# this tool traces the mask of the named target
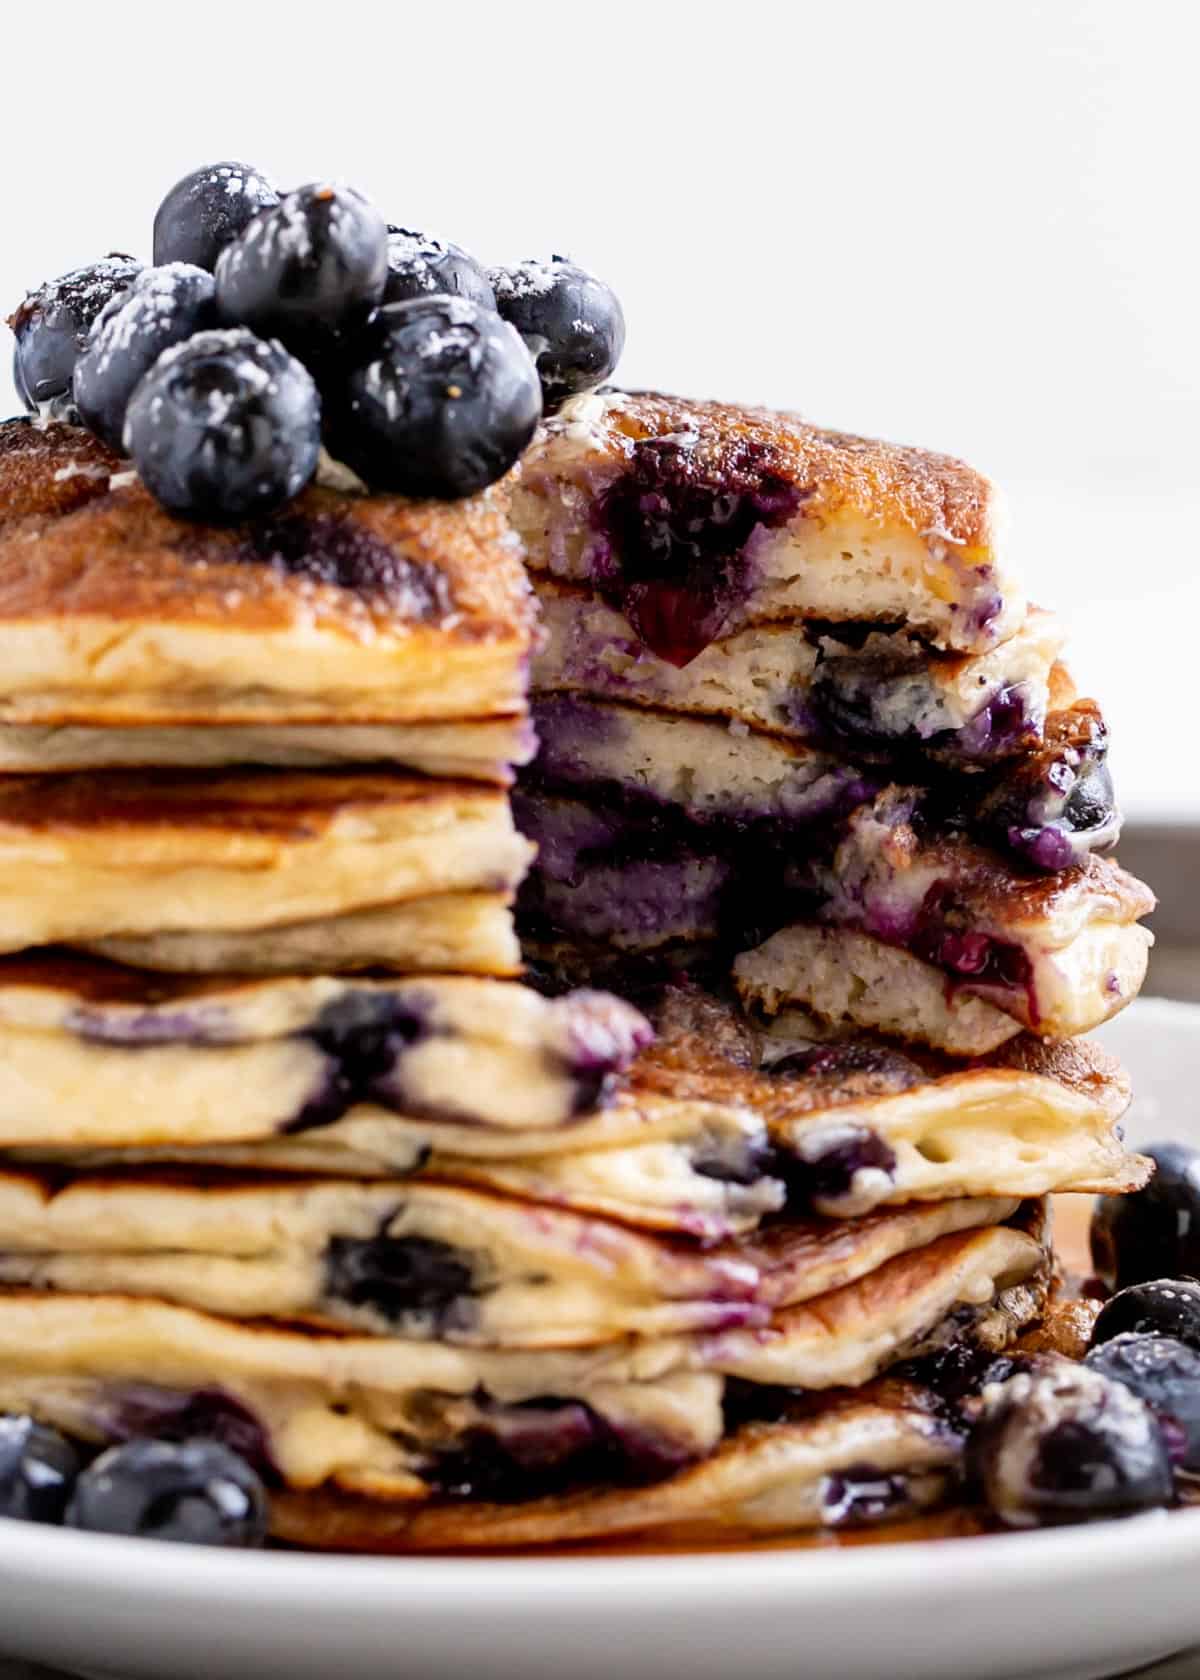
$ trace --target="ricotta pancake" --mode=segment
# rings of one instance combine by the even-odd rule
[[[176,725],[108,728],[77,725],[0,724],[0,772],[32,773],[158,766],[189,769],[213,769],[252,765],[302,769],[386,764],[430,776],[510,785],[513,767],[529,762],[536,748],[531,725],[524,713],[490,719],[389,724],[232,724],[217,726]]]
[[[385,981],[327,977],[235,981],[155,980],[102,963],[49,956],[0,964],[0,1138],[5,1146],[139,1148],[268,1138],[328,1125],[362,1102],[409,1117],[518,1130],[562,1126],[604,1104],[651,1031],[635,1009],[603,993],[578,992],[552,1001],[515,982],[443,975]]]
[[[355,495],[311,485],[278,514],[227,529],[176,520],[160,508],[124,463],[76,428],[14,420],[0,424],[0,723],[122,729],[144,725],[387,725],[509,716],[522,710],[534,620],[533,601],[499,488],[456,503]]]
[[[658,1480],[713,1453],[724,1434],[724,1367],[745,1367],[758,1357],[788,1386],[852,1371],[865,1381],[878,1368],[968,1335],[985,1347],[1002,1348],[1039,1309],[1047,1253],[1035,1237],[1011,1225],[957,1233],[889,1261],[869,1276],[821,1298],[821,1310],[790,1309],[756,1354],[733,1332],[628,1338],[596,1346],[533,1350],[460,1348],[444,1342],[355,1335],[227,1320],[149,1298],[12,1291],[0,1293],[0,1408],[32,1414],[86,1440],[109,1441],[136,1434],[233,1437],[278,1482],[293,1488],[331,1487],[387,1500],[416,1500],[482,1485],[506,1485],[509,1497],[532,1498],[546,1486]]]
[[[152,1296],[237,1319],[272,1318],[471,1346],[529,1348],[600,1344],[623,1336],[767,1326],[772,1312],[832,1292],[944,1234],[997,1223],[1016,1212],[1016,1201],[975,1199],[897,1210],[856,1222],[783,1221],[756,1237],[705,1250],[602,1220],[442,1183],[204,1177],[142,1172],[61,1178],[0,1173],[0,1283],[73,1293]]]
[[[0,779],[0,950],[14,952],[30,947],[169,933],[244,933],[342,915],[448,892],[504,892],[516,887],[531,851],[514,829],[505,791],[473,783],[429,780],[386,772],[254,772],[115,771],[96,775],[17,776]]]
[[[581,397],[549,420],[518,467],[511,512],[532,566],[560,581],[593,587],[631,621],[641,641],[669,663],[683,667],[713,641],[753,623],[794,618],[906,626],[938,647],[971,654],[997,646],[1021,627],[1027,603],[1001,552],[997,492],[987,479],[951,457],[819,429],[791,414],[642,393],[612,392]]]
[[[542,573],[534,578],[545,634],[531,669],[535,694],[569,693],[628,702],[660,710],[720,718],[795,739],[845,743],[859,753],[916,751],[952,762],[988,762],[1026,750],[1040,741],[1051,693],[1051,674],[1064,642],[1063,628],[1051,614],[1032,608],[1020,629],[997,647],[973,656],[932,653],[911,631],[824,623],[764,622],[714,640],[682,668],[655,654],[642,640],[628,618],[596,591],[562,584]]]

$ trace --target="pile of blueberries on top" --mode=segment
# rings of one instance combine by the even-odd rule
[[[1131,1196],[1100,1198],[1092,1218],[1091,1245],[1098,1286],[1112,1290],[1098,1314],[1082,1365],[1061,1358],[1015,1357],[996,1361],[998,1384],[984,1388],[982,1411],[969,1443],[968,1464],[976,1489],[994,1513],[1011,1526],[1028,1527],[1130,1515],[1171,1505],[1188,1479],[1200,1473],[1200,1151],[1177,1144],[1160,1144],[1144,1151],[1156,1160],[1156,1174],[1145,1189]]]
[[[181,517],[220,523],[271,513],[313,478],[321,445],[372,489],[447,499],[469,495],[504,475],[527,446],[541,416],[611,375],[624,344],[621,306],[610,287],[561,257],[486,270],[459,246],[387,224],[367,198],[343,184],[315,182],[281,195],[257,169],[227,161],[191,173],[171,188],[154,218],[152,267],[115,254],[32,291],[8,321],[16,336],[14,379],[23,403],[42,418],[80,421],[131,461],[160,504]]]

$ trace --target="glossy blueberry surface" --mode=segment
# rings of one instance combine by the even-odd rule
[[[279,194],[271,182],[258,170],[243,162],[225,161],[202,167],[181,178],[167,193],[155,215],[153,231],[153,260],[156,265],[181,262],[212,271],[222,250],[243,230],[257,212],[279,204]]]
[[[1009,1526],[1024,1527],[1081,1522],[1133,1514],[1169,1504],[1173,1497],[1173,1474],[1166,1436],[1153,1411],[1124,1384],[1087,1367],[1056,1360],[1048,1369],[1018,1375],[984,1393],[984,1409],[968,1443],[968,1468],[994,1514]]]
[[[217,1442],[253,1467],[262,1476],[273,1480],[277,1473],[271,1455],[266,1428],[250,1410],[217,1385],[196,1389],[174,1389],[148,1383],[128,1383],[112,1389],[98,1408],[97,1420],[106,1438],[124,1442],[144,1437],[177,1443],[202,1439]]]
[[[492,269],[489,274],[499,312],[517,329],[537,364],[547,413],[553,413],[566,399],[599,385],[613,373],[625,343],[625,321],[619,301],[609,285],[557,255],[546,262],[532,260],[511,267]]]
[[[1160,1335],[1176,1339],[1200,1352],[1200,1284],[1192,1279],[1160,1278],[1127,1286],[1104,1304],[1096,1320],[1091,1337],[1093,1346],[1127,1334]]]
[[[22,401],[31,411],[48,407],[51,418],[74,419],[72,388],[76,364],[87,342],[89,331],[103,308],[117,294],[127,290],[142,267],[131,257],[115,254],[50,281],[28,294],[9,320],[17,342],[14,354],[14,381]]]
[[[336,390],[327,386],[331,451],[375,489],[452,499],[472,494],[499,478],[511,467],[531,439],[542,410],[537,372],[518,336],[497,314],[464,298],[432,296],[378,309],[348,353],[348,365],[339,373]]]
[[[1163,1333],[1123,1333],[1092,1347],[1086,1357],[1085,1365],[1124,1385],[1151,1407],[1164,1426],[1174,1462],[1191,1471],[1200,1470],[1200,1350]]]
[[[183,518],[227,524],[275,510],[303,489],[315,470],[320,444],[320,405],[314,382],[306,370],[277,343],[266,343],[245,329],[204,332],[164,352],[135,390],[126,417],[125,444],[149,490],[166,509]]]
[[[382,298],[387,276],[387,230],[381,214],[360,194],[345,185],[314,182],[288,193],[276,206],[260,211],[221,253],[215,269],[219,312],[224,320],[249,327],[266,337],[278,337],[302,353],[365,315]]]
[[[37,1423],[28,1416],[0,1416],[0,1516],[53,1524],[60,1522],[80,1471],[81,1461],[74,1447],[57,1431]]]
[[[897,1516],[911,1507],[909,1479],[906,1475],[889,1473],[865,1463],[850,1466],[823,1479],[821,1492],[823,1521],[830,1527],[850,1528],[871,1526]]]
[[[1200,1152],[1186,1145],[1162,1141],[1142,1149],[1156,1161],[1156,1173],[1144,1188],[1128,1196],[1102,1197],[1096,1202],[1091,1225],[1091,1249],[1095,1272],[1110,1289],[1123,1289],[1130,1285],[1163,1278],[1200,1277]]]
[[[264,1544],[267,1521],[266,1497],[258,1476],[228,1448],[206,1439],[176,1443],[136,1439],[102,1453],[79,1477],[66,1512],[67,1525],[90,1531],[185,1543],[247,1548]]]
[[[495,294],[482,266],[461,247],[428,234],[389,225],[387,231],[387,276],[383,297],[383,303],[395,303],[433,294],[460,296],[491,310],[496,306]]]
[[[213,276],[199,267],[179,263],[141,271],[128,292],[115,295],[97,317],[74,373],[74,398],[84,424],[116,451],[122,451],[125,416],[133,392],[164,350],[218,324]]]

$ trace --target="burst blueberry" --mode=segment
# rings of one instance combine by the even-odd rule
[[[1103,1197],[1096,1203],[1091,1226],[1092,1261],[1098,1275],[1113,1290],[1160,1278],[1200,1277],[1200,1152],[1187,1146],[1170,1142],[1150,1145],[1143,1150],[1155,1160],[1157,1170],[1148,1185],[1132,1195]]]
[[[416,496],[455,498],[472,494],[504,475],[531,440],[542,409],[537,371],[515,331],[494,312],[462,298],[435,296],[387,306],[377,311],[357,341],[354,361],[335,390],[328,391],[331,450],[374,488]]]
[[[180,179],[165,196],[154,218],[153,255],[154,264],[185,263],[211,271],[224,247],[237,237],[258,211],[278,205],[280,196],[271,182],[258,170],[242,162],[226,161],[199,168]]]
[[[496,308],[495,294],[482,266],[461,247],[431,235],[389,225],[387,231],[387,277],[383,297],[385,303],[401,302],[432,294],[460,296],[487,308]]]
[[[164,352],[137,388],[128,409],[124,442],[148,488],[168,510],[184,518],[226,523],[274,511],[307,484],[315,469],[320,443],[320,403],[312,377],[280,344],[264,342],[245,329],[204,332]]]
[[[1173,1496],[1172,1468],[1163,1428],[1151,1409],[1128,1388],[1094,1369],[1057,1361],[1045,1369],[1018,1375],[984,1392],[982,1413],[969,1441],[968,1466],[989,1507],[1008,1527],[1081,1522],[1128,1515],[1169,1504]]]
[[[115,295],[97,317],[75,371],[73,395],[84,423],[113,449],[122,450],[125,415],[133,392],[163,351],[217,324],[214,280],[206,270],[182,263],[142,271],[128,292]]]
[[[533,356],[541,379],[546,413],[553,413],[567,399],[599,385],[613,373],[625,344],[625,321],[619,300],[608,285],[567,260],[555,255],[549,262],[530,260],[508,268],[494,268],[489,274],[500,314],[516,328]]]
[[[1117,1293],[1102,1307],[1092,1331],[1092,1346],[1097,1345],[1126,1334],[1157,1335],[1174,1338],[1200,1352],[1200,1284],[1191,1279],[1162,1278],[1131,1285]]]
[[[1091,1348],[1085,1359],[1087,1367],[1123,1384],[1154,1410],[1162,1423],[1176,1463],[1192,1472],[1200,1468],[1200,1351],[1173,1336],[1156,1333],[1124,1333]]]
[[[339,331],[366,315],[382,298],[388,272],[386,224],[374,205],[346,185],[316,182],[289,192],[277,205],[259,212],[220,254],[215,271],[219,312],[225,321],[245,325],[264,336],[274,336],[298,348],[321,347]]]
[[[266,1498],[261,1481],[243,1460],[221,1444],[203,1439],[177,1443],[136,1439],[104,1452],[79,1478],[66,1512],[67,1525],[90,1531],[185,1543],[244,1548],[260,1546],[266,1537]]]
[[[53,1524],[60,1523],[81,1467],[77,1451],[61,1434],[36,1422],[29,1416],[0,1417],[0,1516]]]
[[[73,376],[94,321],[115,294],[127,291],[142,267],[133,258],[114,253],[97,262],[69,272],[29,293],[8,321],[16,339],[13,367],[14,382],[21,400],[30,411],[43,411],[52,419],[74,420]]]

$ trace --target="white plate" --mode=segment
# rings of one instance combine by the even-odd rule
[[[577,1680],[881,1680],[1012,1680],[1036,1676],[1075,1680],[1116,1674],[1200,1641],[1200,1515],[1199,1511],[1071,1530],[820,1552],[780,1551],[663,1558],[379,1559],[228,1553],[85,1535],[0,1520],[0,1642],[11,1654],[97,1673],[150,1680],[327,1680],[336,1675],[361,1680],[523,1680],[560,1674]],[[1141,1094],[1130,1123],[1134,1141],[1169,1135],[1200,1139],[1200,1008],[1148,1000],[1133,1008],[1104,1034],[1130,1067]]]

